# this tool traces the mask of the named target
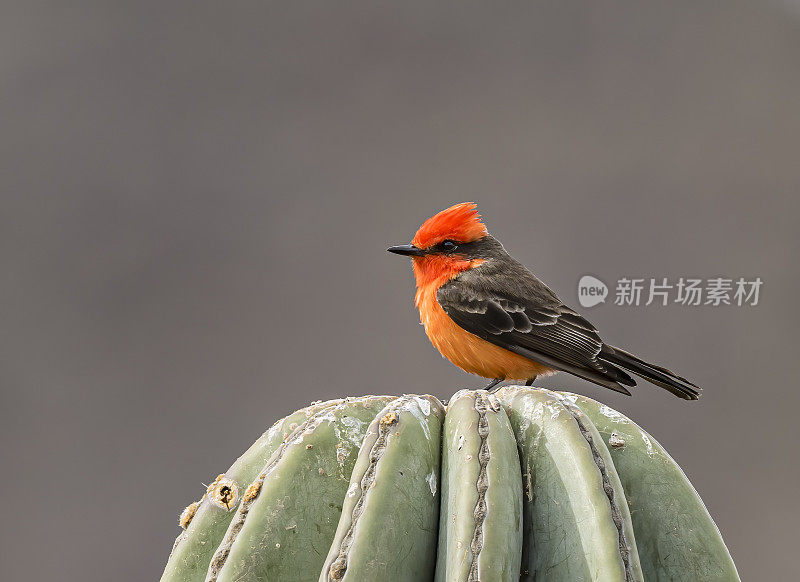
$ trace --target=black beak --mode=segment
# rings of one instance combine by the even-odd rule
[[[426,253],[424,250],[410,244],[402,245],[393,246],[387,249],[387,251],[393,253],[401,255],[412,256],[422,256]]]

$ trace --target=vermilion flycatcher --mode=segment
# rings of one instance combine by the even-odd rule
[[[630,396],[627,386],[635,386],[636,382],[624,369],[668,390],[682,399],[697,400],[700,390],[696,385],[664,368],[644,361],[628,352],[604,343],[591,323],[563,303],[546,285],[506,252],[502,244],[490,235],[481,220],[474,203],[460,203],[440,212],[423,223],[410,244],[390,247],[389,252],[412,257],[417,288],[415,300],[427,335],[441,354],[463,370],[492,380],[486,389],[491,389],[504,380],[525,380],[529,386],[536,377],[564,371]]]

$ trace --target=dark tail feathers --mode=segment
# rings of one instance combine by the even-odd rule
[[[619,348],[613,347],[605,344],[598,355],[598,359],[611,364],[619,366],[671,392],[681,398],[688,400],[697,400],[700,395],[701,389],[693,383],[660,366],[648,363],[633,355]]]

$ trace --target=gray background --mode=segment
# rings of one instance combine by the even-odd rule
[[[177,531],[176,515],[276,418],[315,399],[370,393],[430,392],[442,397],[480,383],[439,358],[417,323],[409,261],[385,254],[386,245],[407,242],[423,219],[457,201],[476,200],[492,233],[573,305],[578,277],[590,272],[610,283],[625,276],[761,276],[765,282],[758,307],[617,307],[608,303],[585,311],[609,340],[678,370],[706,387],[700,403],[686,403],[646,384],[630,399],[562,375],[541,383],[598,397],[639,421],[671,451],[702,494],[746,580],[786,580],[796,574],[798,454],[796,356],[800,116],[800,6],[795,2],[531,2],[512,7],[420,2],[354,6],[339,3],[31,2],[4,4],[0,25],[0,294],[3,308],[0,353],[2,464],[5,483],[0,568],[2,580],[152,580],[158,577]]]

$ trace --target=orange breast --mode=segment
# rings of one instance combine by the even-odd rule
[[[487,378],[495,378],[525,380],[538,376],[554,373],[552,369],[490,343],[466,331],[456,324],[445,312],[436,299],[436,290],[439,286],[427,285],[418,289],[416,301],[427,336],[440,353],[454,364],[467,372]]]

